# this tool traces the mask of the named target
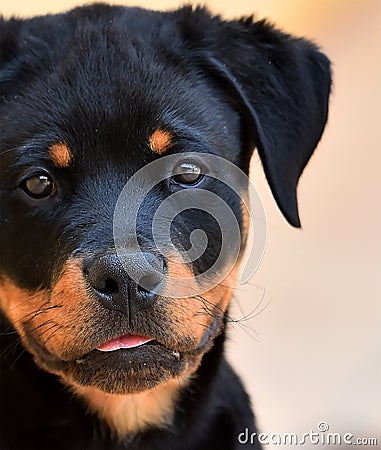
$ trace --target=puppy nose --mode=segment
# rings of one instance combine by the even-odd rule
[[[119,311],[131,318],[137,311],[151,306],[156,299],[164,278],[165,265],[164,260],[153,254],[148,252],[140,252],[123,255],[120,259],[118,255],[113,253],[100,256],[85,263],[83,268],[85,276],[93,293],[107,309],[111,309]]]

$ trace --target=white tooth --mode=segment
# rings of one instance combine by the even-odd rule
[[[81,364],[84,363],[84,359],[77,359],[76,362],[77,364]]]
[[[180,359],[180,353],[176,351],[173,351],[172,354],[178,359]]]

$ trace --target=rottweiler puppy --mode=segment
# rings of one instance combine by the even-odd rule
[[[229,304],[237,277],[237,268],[246,241],[248,213],[242,202],[247,185],[236,191],[224,181],[230,170],[220,170],[207,155],[225,160],[248,176],[252,150],[257,150],[276,203],[291,226],[300,227],[296,191],[299,178],[321,137],[326,122],[331,79],[329,61],[312,42],[283,33],[265,21],[249,17],[228,22],[202,8],[185,7],[165,13],[132,8],[95,4],[60,14],[22,20],[0,18],[0,182],[1,206],[0,235],[1,365],[1,449],[231,449],[240,447],[238,436],[245,428],[257,432],[248,397],[239,379],[224,357],[224,344]],[[238,257],[222,281],[214,267],[223,244],[219,221],[207,209],[196,207],[204,192],[223,200],[236,220],[240,233],[228,235],[229,248],[239,248]],[[154,228],[155,210],[176,194],[181,196],[169,227]],[[192,233],[201,230],[207,243],[197,257],[178,257],[193,248]],[[198,276],[208,271],[208,285],[199,290]],[[170,236],[158,245],[154,236],[166,232]],[[121,205],[117,206],[124,188],[133,179]],[[230,265],[229,251],[218,267]],[[257,450],[261,446],[255,439],[246,445]],[[179,280],[194,280],[190,290]],[[118,221],[122,231],[115,225],[116,210],[120,212]],[[134,215],[135,226],[124,227]],[[158,161],[153,170],[143,170]]]

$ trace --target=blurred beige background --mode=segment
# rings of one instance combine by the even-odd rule
[[[317,431],[319,421],[328,422],[331,432],[352,433],[357,437],[377,437],[381,448],[381,218],[381,57],[381,0],[205,0],[206,5],[227,18],[255,12],[258,18],[267,17],[289,32],[306,36],[318,42],[333,62],[334,84],[329,122],[323,139],[302,178],[299,189],[300,208],[303,230],[293,230],[282,218],[275,205],[265,181],[258,158],[254,158],[252,177],[265,205],[269,224],[267,250],[259,270],[248,284],[237,289],[234,316],[238,319],[243,316],[238,306],[247,314],[257,305],[257,313],[253,319],[232,324],[229,347],[230,359],[244,380],[252,397],[261,430],[270,433]],[[0,13],[24,16],[63,10],[86,2],[78,0],[0,0]],[[159,9],[180,6],[180,1],[135,0],[118,3]],[[265,448],[286,448],[270,445]]]

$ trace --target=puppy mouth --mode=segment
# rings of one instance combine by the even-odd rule
[[[35,357],[37,363],[45,369],[60,376],[66,383],[84,386],[93,386],[105,392],[116,394],[126,394],[139,392],[153,388],[159,384],[181,376],[184,372],[196,367],[200,363],[202,355],[208,350],[214,337],[219,331],[218,321],[215,321],[211,327],[206,331],[198,346],[192,350],[180,352],[173,347],[169,347],[152,336],[141,334],[120,334],[110,339],[106,337],[105,341],[95,344],[93,348],[82,355],[69,360],[64,360],[53,354],[26,328],[25,337]]]
[[[112,356],[120,355],[137,356],[142,351],[147,352],[147,349],[155,349],[162,348],[172,352],[172,355],[179,360],[181,355],[180,352],[170,349],[163,344],[159,342],[153,337],[139,334],[128,334],[120,335],[104,341],[91,350],[80,356],[74,359],[62,359],[52,353],[26,328],[25,335],[29,344],[32,349],[34,354],[38,356],[42,363],[48,366],[51,370],[60,371],[65,367],[71,364],[82,364],[89,356],[93,357],[97,356],[101,358],[108,355],[108,360]]]
[[[71,360],[63,360],[53,354],[34,336],[26,330],[25,336],[38,364],[43,368],[61,377],[66,384],[75,384],[83,386],[93,386],[105,392],[116,394],[126,394],[139,392],[153,388],[159,384],[173,378],[179,377],[191,362],[190,358],[179,352],[165,346],[149,335],[129,334],[121,335],[105,341],[83,355]]]
[[[103,352],[109,352],[116,351],[122,349],[129,349],[141,346],[153,341],[155,340],[148,336],[127,334],[107,341],[98,346],[96,350]]]

